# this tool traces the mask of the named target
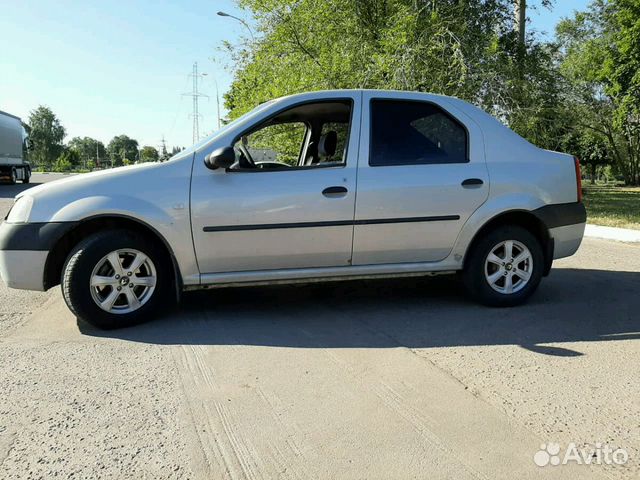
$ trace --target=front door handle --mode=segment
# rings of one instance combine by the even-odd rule
[[[341,197],[345,196],[348,192],[347,188],[342,186],[333,186],[325,188],[322,192],[322,194],[326,197],[330,198]]]
[[[461,184],[463,187],[480,186],[484,183],[482,179],[476,178],[471,178],[463,181]]]

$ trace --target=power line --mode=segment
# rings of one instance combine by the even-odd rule
[[[220,101],[218,85],[217,80],[214,78],[216,93],[217,114],[217,123],[218,131],[221,127],[220,106]]]
[[[183,103],[179,101],[178,107],[175,112],[171,126],[168,132],[168,136],[171,137],[171,136],[174,131],[175,126],[179,116],[183,113]],[[191,75],[186,75],[185,78],[185,82],[183,86],[182,90],[186,89],[189,79]]]
[[[203,94],[198,91],[198,80],[206,75],[206,73],[198,73],[198,66],[196,61],[193,65],[193,71],[189,76],[192,80],[193,83],[191,92],[184,93],[183,96],[188,96],[192,97],[193,107],[192,115],[193,123],[193,144],[197,143],[199,139],[199,121],[201,116],[199,113],[198,99],[201,97],[209,98],[208,95]]]

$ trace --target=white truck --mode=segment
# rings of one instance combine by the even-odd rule
[[[29,183],[31,173],[31,169],[25,158],[27,136],[19,117],[0,111],[0,179],[7,180],[13,185],[19,180],[25,183]]]

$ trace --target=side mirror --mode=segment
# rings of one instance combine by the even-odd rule
[[[215,170],[219,168],[226,169],[230,167],[236,162],[235,153],[234,148],[226,146],[228,147],[222,147],[215,150],[207,156],[205,158],[204,162],[206,167],[212,170]]]

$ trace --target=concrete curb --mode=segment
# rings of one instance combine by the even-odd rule
[[[585,228],[584,236],[588,237],[597,238],[620,241],[625,242],[640,243],[640,230],[628,229],[587,224]]]

